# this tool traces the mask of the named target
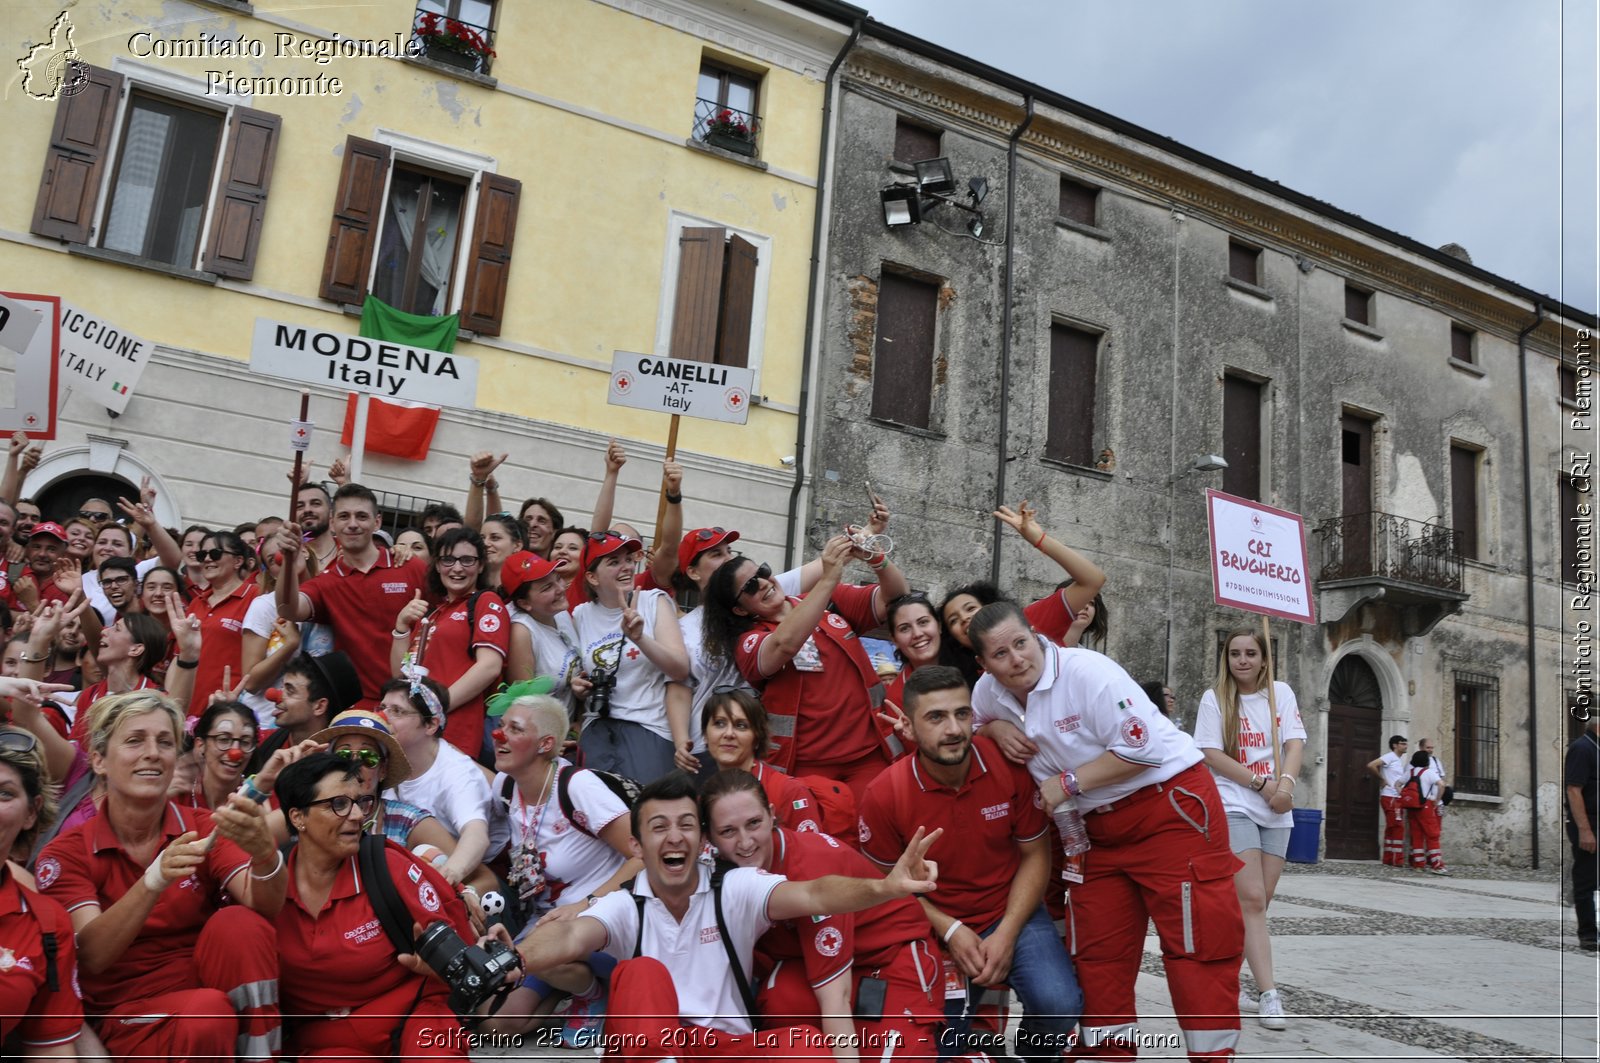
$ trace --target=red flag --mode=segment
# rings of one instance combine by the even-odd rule
[[[427,456],[440,415],[440,408],[407,401],[369,396],[365,450],[371,453],[379,453],[414,461],[423,461]],[[357,395],[348,396],[340,443],[351,447],[354,434]]]

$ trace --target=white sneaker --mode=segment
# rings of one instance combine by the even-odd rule
[[[1284,1030],[1288,1025],[1283,1006],[1280,992],[1275,989],[1263,991],[1258,1002],[1258,1021],[1264,1028],[1272,1030]]]
[[[1251,997],[1247,991],[1241,988],[1239,995],[1238,1005],[1241,1013],[1247,1012],[1254,1013],[1258,1011],[1258,1003],[1256,999]]]

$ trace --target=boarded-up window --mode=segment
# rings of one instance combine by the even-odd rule
[[[1474,341],[1475,331],[1458,325],[1451,325],[1451,355],[1452,359],[1471,364],[1475,362]]]
[[[1592,555],[1588,564],[1582,563],[1580,550],[1584,542],[1592,542],[1593,517],[1584,515],[1579,479],[1565,474],[1558,477],[1558,492],[1560,497],[1562,577],[1568,583],[1592,583],[1594,570]]]
[[[61,93],[31,227],[33,233],[71,243],[92,244],[157,263],[242,279],[252,278],[281,122],[277,115],[241,107],[219,108],[202,99],[191,101],[141,91],[136,82],[124,92],[125,78],[111,71],[88,66],[82,91]],[[116,157],[109,153],[121,99],[127,95]],[[92,231],[104,185],[105,199],[101,232]],[[218,160],[225,125],[229,144],[225,156]],[[111,169],[110,181],[101,180],[107,166]]]
[[[877,310],[877,336],[874,356],[872,417],[918,428],[929,428],[931,408],[933,365],[937,315],[938,290],[937,285],[885,271],[880,282]]]
[[[1371,326],[1373,322],[1371,312],[1372,292],[1347,284],[1345,288],[1345,319],[1363,325]]]
[[[670,353],[673,357],[748,368],[758,258],[756,245],[719,227],[688,227],[680,233],[680,251]]]
[[[1098,334],[1063,324],[1054,324],[1051,330],[1049,386],[1049,416],[1046,456],[1061,461],[1086,467],[1094,466],[1096,458],[1094,447]]]
[[[1230,494],[1253,500],[1261,500],[1262,384],[1230,373],[1224,379],[1223,425],[1224,457],[1228,464],[1223,473],[1223,490]]]
[[[1232,279],[1254,286],[1260,286],[1260,269],[1261,249],[1237,240],[1229,240],[1229,275]]]
[[[1452,443],[1450,450],[1452,517],[1457,553],[1462,557],[1474,559],[1479,558],[1478,541],[1479,515],[1478,486],[1480,450]]]
[[[941,149],[942,135],[939,131],[902,118],[896,118],[893,158],[895,162],[909,164],[939,157]]]
[[[1063,176],[1060,182],[1059,205],[1059,214],[1061,218],[1085,225],[1093,226],[1098,225],[1098,208],[1100,189]]]
[[[1576,403],[1578,396],[1578,373],[1574,367],[1566,364],[1560,364],[1558,368],[1558,389],[1560,398],[1568,402]]]

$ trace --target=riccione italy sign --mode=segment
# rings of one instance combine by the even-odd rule
[[[1311,584],[1307,567],[1304,525],[1299,515],[1210,489],[1206,492],[1214,595],[1217,604],[1305,623],[1316,623]]]
[[[253,372],[301,383],[322,383],[352,391],[458,408],[472,408],[476,405],[478,365],[473,358],[262,318],[257,318],[252,339],[250,365]]]

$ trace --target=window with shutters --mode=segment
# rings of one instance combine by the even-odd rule
[[[1098,455],[1095,445],[1095,427],[1097,364],[1101,334],[1064,324],[1052,324],[1048,387],[1049,409],[1045,457],[1086,468],[1095,466]]]
[[[159,265],[239,279],[253,276],[281,122],[278,116],[202,93],[200,83],[175,75],[127,75],[105,68],[85,67],[88,77],[81,91],[60,97],[31,227],[33,233]]]
[[[1100,189],[1068,177],[1063,176],[1060,180],[1059,201],[1059,217],[1083,225],[1095,227],[1099,225],[1098,214]]]
[[[939,285],[885,270],[880,280],[877,307],[877,331],[872,370],[873,387],[871,417],[919,429],[930,429]]]
[[[1372,304],[1374,294],[1370,291],[1347,283],[1345,287],[1345,320],[1369,327],[1374,326]]]
[[[1262,469],[1263,383],[1230,373],[1224,376],[1223,417],[1223,455],[1228,464],[1223,471],[1223,489],[1226,493],[1257,501],[1263,498]]]
[[[1450,449],[1451,522],[1453,527],[1457,554],[1468,559],[1479,559],[1479,470],[1483,451],[1479,448],[1452,442]]]
[[[1578,371],[1574,366],[1566,363],[1561,363],[1558,367],[1558,393],[1559,399],[1563,404],[1576,405],[1578,400]]]
[[[1261,287],[1261,248],[1230,238],[1229,243],[1228,276],[1234,280],[1256,287]]]
[[[1452,324],[1450,328],[1451,347],[1450,354],[1450,359],[1467,364],[1476,364],[1475,341],[1477,333],[1473,330],[1460,325]]]
[[[434,316],[460,312],[460,328],[484,335],[501,334],[521,187],[520,182],[491,171],[494,160],[396,136],[383,142],[347,137],[337,186],[320,290],[322,298],[359,306],[369,294],[405,312]]]
[[[672,357],[759,370],[770,258],[770,237],[707,223],[702,219],[674,213],[669,232],[665,307],[671,309],[658,330],[656,351]]]

